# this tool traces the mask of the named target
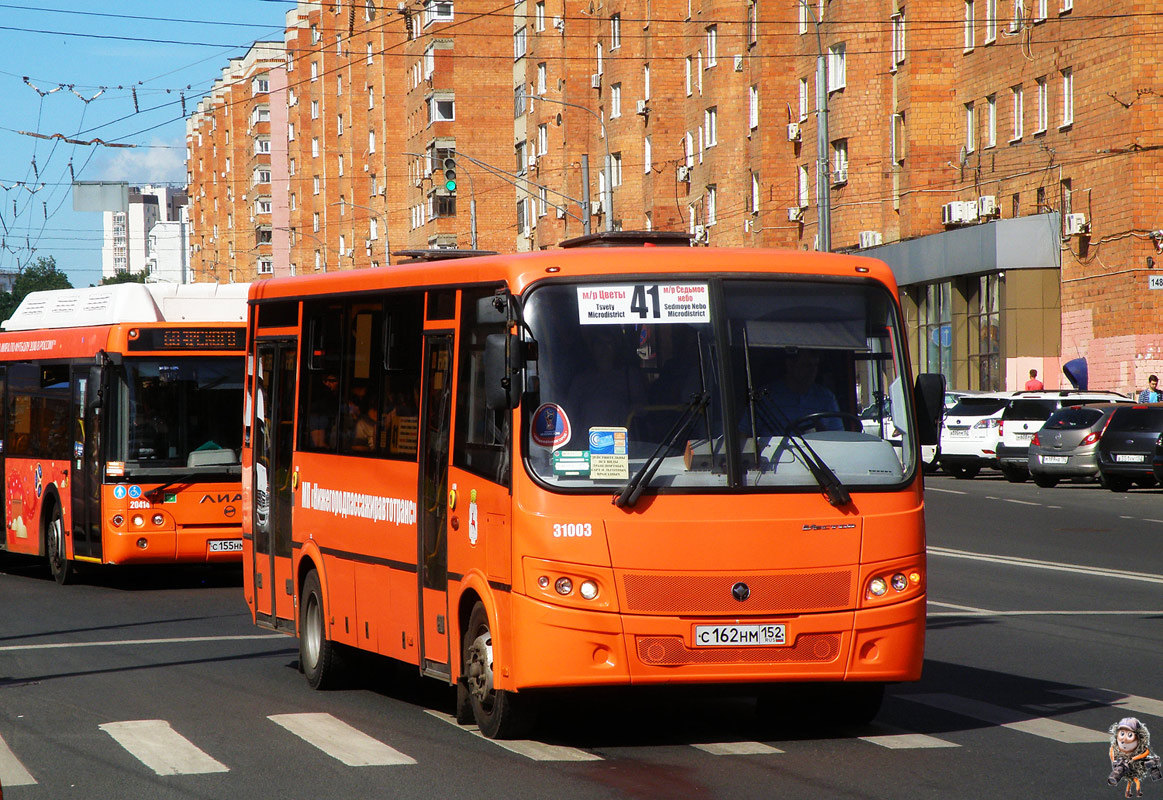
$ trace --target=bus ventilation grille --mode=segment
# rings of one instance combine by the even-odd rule
[[[703,575],[625,574],[622,579],[627,612],[636,613],[667,614],[674,615],[769,614],[815,612],[852,608],[853,575],[850,570],[827,571],[744,575]],[[750,598],[741,604],[732,597],[732,586],[739,581],[746,583],[750,590]]]
[[[796,638],[795,644],[790,647],[729,647],[692,649],[687,647],[681,637],[659,636],[637,637],[636,644],[640,661],[650,666],[674,666],[704,664],[728,664],[817,663],[835,661],[840,651],[840,636],[836,634],[805,634]]]

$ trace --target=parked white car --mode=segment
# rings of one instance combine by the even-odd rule
[[[955,477],[968,479],[976,476],[983,467],[997,467],[997,447],[1000,436],[1001,417],[1014,392],[994,392],[961,396],[955,406],[946,412],[940,436],[940,452],[938,458],[941,468]]]

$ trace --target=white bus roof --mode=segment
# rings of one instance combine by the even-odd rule
[[[9,331],[95,326],[121,323],[168,322],[245,322],[249,283],[221,284],[151,284],[125,283],[87,288],[38,291],[29,293],[9,319],[0,326]]]

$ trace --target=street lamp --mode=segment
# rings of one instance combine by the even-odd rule
[[[556,103],[585,111],[594,117],[599,123],[606,152],[604,169],[605,183],[604,191],[602,200],[605,217],[605,231],[613,231],[612,189],[612,160],[610,155],[608,138],[605,125],[600,115],[586,106],[548,97],[541,94],[532,94],[530,98]],[[588,177],[585,179],[584,195],[588,195]],[[588,221],[589,209],[585,208],[582,216]],[[588,169],[584,170],[588,176]]]
[[[828,103],[827,70],[821,35],[821,22],[808,0],[799,0],[800,4],[810,13],[815,27],[817,42],[816,97],[817,115],[817,152],[818,221],[819,249],[827,253],[831,250],[830,213],[830,189],[827,150],[829,144],[828,135]]]
[[[378,210],[365,206],[346,201],[335,202],[329,205],[334,206],[349,206],[371,212],[378,218],[382,217],[384,225],[384,231],[385,257],[386,264],[390,265],[390,257],[391,253],[389,241],[388,222],[386,212],[382,214]]]

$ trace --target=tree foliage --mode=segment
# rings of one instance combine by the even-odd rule
[[[15,280],[11,292],[0,292],[0,321],[7,320],[29,293],[36,291],[73,288],[66,274],[58,269],[55,260],[52,256],[41,256],[23,270]]]
[[[100,282],[100,285],[108,285],[128,283],[140,283],[144,284],[146,281],[146,272],[132,273],[126,270],[122,270],[117,272],[114,276],[103,277]]]

